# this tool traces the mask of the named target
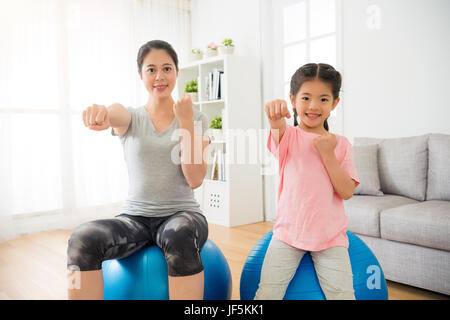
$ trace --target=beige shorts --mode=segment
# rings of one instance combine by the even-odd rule
[[[283,299],[287,288],[297,269],[302,258],[306,251],[295,248],[279,240],[272,238],[265,256],[261,272],[261,278],[259,286],[255,296],[255,300],[279,300]],[[327,300],[354,300],[353,279],[348,249],[342,246],[338,246],[319,251],[312,251],[310,252],[321,288],[325,295]]]

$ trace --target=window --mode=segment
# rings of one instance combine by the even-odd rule
[[[261,39],[263,51],[264,92],[263,97],[265,102],[278,98],[286,100],[290,109],[292,107],[289,100],[290,80],[293,74],[298,68],[307,63],[327,63],[335,67],[338,71],[342,72],[342,68],[340,50],[341,0],[272,0],[262,4],[262,26],[262,35]],[[266,204],[266,220],[274,220],[276,211],[278,182],[274,180],[269,176],[264,177],[269,184],[273,181],[272,188],[269,192],[274,197],[267,197]],[[342,133],[342,106],[332,111],[328,121],[331,132]],[[277,162],[272,158],[273,163],[270,165],[278,166]],[[293,118],[286,120],[293,126]],[[270,21],[270,26],[265,25],[265,21]]]
[[[126,106],[138,107],[146,102],[147,94],[137,74],[136,58],[139,46],[152,39],[162,38],[171,43],[182,59],[190,48],[189,1],[120,0],[107,2],[102,0],[18,0],[0,2],[0,151],[0,215],[24,215],[40,213],[69,213],[82,208],[118,203],[126,199],[128,182],[121,142],[108,131],[97,132],[86,129],[81,119],[82,110],[94,103],[108,105],[117,101]]]
[[[289,96],[290,80],[295,71],[301,66],[307,63],[327,63],[339,70],[337,39],[338,35],[338,0],[274,0],[272,3],[274,16],[272,17],[274,27],[273,31],[275,68],[275,79],[283,83],[283,88],[279,87],[277,91],[282,90],[282,95],[286,101],[289,101]],[[336,115],[338,108],[332,112],[331,117]],[[276,23],[281,20],[283,23]]]

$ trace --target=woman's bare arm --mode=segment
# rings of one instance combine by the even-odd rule
[[[108,112],[109,119],[111,126],[114,130],[114,131],[117,135],[121,135],[125,133],[126,132],[131,121],[131,115],[129,111],[122,105],[118,103],[113,104],[107,108]]]

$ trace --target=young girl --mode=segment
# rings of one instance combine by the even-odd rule
[[[327,119],[338,103],[341,83],[341,74],[330,65],[309,63],[299,68],[292,77],[290,87],[290,99],[293,106],[294,126],[287,125],[285,117],[292,118],[285,101],[277,100],[267,103],[265,109],[271,128],[268,143],[269,150],[279,161],[279,170],[280,178],[278,194],[278,208],[271,241],[264,260],[259,287],[256,293],[255,299],[283,299],[286,290],[297,269],[302,258],[306,251],[310,251],[321,287],[327,299],[355,299],[353,289],[353,277],[348,253],[347,220],[342,201],[350,198],[359,182],[354,165],[352,148],[350,143],[345,137],[329,132]]]

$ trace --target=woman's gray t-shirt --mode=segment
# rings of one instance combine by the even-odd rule
[[[129,184],[128,197],[123,206],[121,213],[152,217],[161,217],[171,215],[178,211],[192,211],[202,213],[200,206],[194,197],[194,192],[190,187],[182,171],[180,160],[180,134],[178,121],[176,117],[165,131],[160,133],[156,130],[146,109],[142,106],[138,108],[126,108],[131,114],[131,121],[127,130],[123,135],[119,137],[123,146],[124,158],[128,168]],[[194,109],[194,121],[195,135],[205,135],[208,128],[208,118],[201,112]],[[116,135],[112,129],[112,135]]]

